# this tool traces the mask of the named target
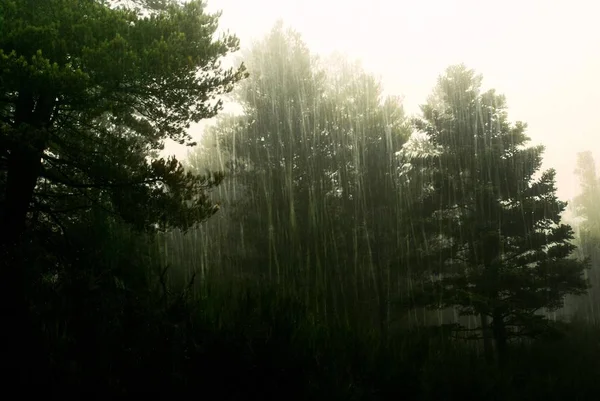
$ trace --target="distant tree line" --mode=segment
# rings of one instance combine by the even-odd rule
[[[358,66],[339,57],[326,61],[312,55],[296,33],[279,25],[242,57],[251,75],[234,92],[244,114],[220,117],[218,124],[204,134],[202,142],[187,160],[190,171],[222,170],[227,178],[214,194],[223,204],[220,215],[199,229],[205,260],[194,260],[184,251],[176,261],[193,271],[200,265],[217,275],[280,283],[283,291],[298,291],[315,314],[353,326],[369,325],[387,334],[393,324],[422,324],[428,315],[414,315],[416,310],[455,308],[455,313],[479,318],[468,330],[483,340],[490,359],[493,339],[500,356],[511,337],[534,336],[544,330],[545,318],[541,312],[560,308],[567,294],[583,294],[588,286],[583,276],[588,261],[572,257],[575,248],[573,229],[560,221],[567,204],[556,197],[555,170],[541,171],[543,146],[527,146],[526,123],[509,123],[505,98],[494,91],[481,92],[481,77],[463,65],[448,67],[418,117],[407,118],[398,98],[383,98],[381,84]],[[189,241],[186,248],[193,248],[197,237],[178,238],[174,241]],[[446,317],[441,323],[465,321]]]

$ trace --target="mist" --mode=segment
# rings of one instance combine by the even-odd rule
[[[1,341],[6,391],[35,396],[39,387],[52,399],[130,399],[166,396],[174,400],[218,395],[221,400],[499,400],[508,401],[596,399],[600,393],[600,173],[600,123],[595,115],[600,102],[600,6],[589,0],[477,2],[473,1],[183,0],[9,0],[0,2],[0,289],[5,327]]]
[[[578,184],[573,174],[577,152],[590,151],[600,158],[600,121],[596,116],[600,100],[600,42],[600,28],[596,22],[600,7],[597,2],[582,0],[569,1],[509,0],[501,3],[459,0],[393,1],[375,0],[367,3],[355,0],[257,1],[221,0],[208,2],[208,11],[222,11],[220,31],[229,31],[240,38],[242,51],[264,36],[278,20],[300,33],[311,52],[325,57],[333,53],[342,53],[352,60],[359,60],[365,69],[381,79],[385,94],[402,96],[404,109],[410,114],[418,112],[439,76],[448,65],[463,63],[484,76],[483,87],[494,88],[507,97],[510,119],[528,123],[528,134],[534,143],[541,143],[546,147],[543,168],[556,168],[558,193],[561,199],[572,199],[578,192]],[[182,158],[187,154],[187,147],[170,144],[165,150]],[[191,133],[196,138],[201,137],[206,122],[192,128]]]

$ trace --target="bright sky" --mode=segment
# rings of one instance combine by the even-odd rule
[[[387,93],[404,96],[406,111],[416,113],[436,83],[436,78],[448,65],[462,62],[484,75],[484,86],[495,88],[507,96],[510,120],[527,121],[533,142],[546,144],[545,167],[555,167],[558,172],[559,197],[567,199],[577,194],[577,184],[573,175],[577,151],[592,150],[600,165],[600,43],[600,0],[506,0],[502,1],[470,0],[207,0],[210,11],[223,10],[220,27],[238,35],[244,48],[266,34],[278,19],[300,32],[308,46],[316,53],[326,55],[333,51],[340,51],[353,58],[361,59],[365,68],[380,78]],[[185,150],[173,149],[178,154],[185,154]]]

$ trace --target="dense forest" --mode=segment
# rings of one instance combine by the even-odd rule
[[[463,64],[448,66],[416,115],[406,115],[400,97],[385,96],[381,83],[357,62],[336,54],[322,58],[311,52],[298,33],[280,23],[242,52],[234,34],[218,34],[219,14],[210,14],[202,1],[138,0],[5,0],[0,3],[0,301],[3,309],[2,374],[4,393],[66,399],[131,399],[137,396],[206,397],[227,400],[268,399],[319,400],[595,400],[600,392],[600,181],[591,151],[580,153],[574,170],[582,190],[571,202],[557,198],[554,169],[542,169],[544,146],[531,146],[526,123],[509,119],[507,98],[494,90],[483,90],[483,77]],[[214,116],[216,120],[195,144],[189,126]],[[182,161],[164,151],[169,140],[190,147]],[[239,105],[239,113],[223,113],[224,101]],[[225,68],[224,60],[237,55],[232,68]],[[565,222],[567,209],[576,217]]]

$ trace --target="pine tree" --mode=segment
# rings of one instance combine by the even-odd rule
[[[598,205],[600,201],[600,179],[597,174],[595,161],[591,151],[578,153],[577,160],[577,166],[575,173],[579,180],[581,192],[573,199],[572,208],[575,216],[578,220],[576,224],[577,228],[577,239],[579,247],[580,256],[590,258],[591,264],[587,277],[591,287],[587,297],[573,298],[571,306],[575,309],[575,313],[583,315],[588,320],[597,321],[600,317],[597,304],[600,299],[598,288],[600,284],[600,270],[598,264],[600,260],[600,249],[599,245],[600,233],[600,209]]]
[[[230,250],[235,247],[245,275],[249,272],[300,288],[307,301],[322,313],[349,321],[348,314],[358,315],[362,308],[361,324],[366,327],[365,319],[377,319],[382,328],[386,326],[387,291],[399,281],[389,271],[389,266],[399,266],[398,235],[399,218],[396,151],[400,150],[410,131],[400,102],[393,98],[384,99],[379,82],[360,67],[340,57],[330,61],[317,59],[308,50],[297,33],[277,24],[266,37],[251,48],[244,59],[251,76],[241,84],[236,95],[246,114],[224,119],[206,135],[195,161],[210,159],[219,166],[221,158],[229,160],[229,177],[223,185],[229,189],[228,199],[235,195],[239,200],[223,207],[231,217],[227,238],[221,241],[222,255],[227,255],[226,265],[236,259]],[[371,302],[379,301],[381,319],[372,312]]]
[[[428,286],[429,296],[423,299],[426,304],[441,307],[455,306],[465,315],[479,315],[488,358],[492,352],[490,338],[494,338],[499,358],[504,357],[509,337],[519,335],[532,335],[543,319],[537,312],[544,308],[555,309],[563,305],[565,295],[583,293],[587,287],[582,275],[587,263],[569,257],[575,248],[572,242],[573,232],[570,226],[561,223],[561,214],[567,205],[556,197],[555,170],[540,171],[543,146],[526,146],[529,140],[525,133],[526,125],[520,122],[512,124],[508,121],[505,98],[491,90],[481,93],[481,77],[463,65],[449,67],[444,75],[440,77],[433,97],[422,108],[422,117],[415,121],[417,129],[426,136],[435,149],[435,153],[418,156],[413,161],[416,165],[427,166],[429,181],[421,196],[423,223],[428,233],[428,259],[423,268],[430,278]]]
[[[600,179],[597,175],[595,161],[591,152],[587,151],[578,154],[577,163],[577,167],[575,173],[579,180],[581,191],[579,195],[575,198],[573,203],[575,215],[583,219],[580,225],[581,230],[588,239],[592,238],[596,239],[600,237],[600,208],[597,207],[600,200]]]
[[[190,123],[215,116],[221,108],[219,96],[232,90],[234,84],[244,77],[244,68],[225,69],[220,66],[220,59],[238,48],[237,37],[229,35],[213,38],[218,26],[218,15],[209,15],[202,1],[178,2],[146,1],[146,6],[170,3],[166,8],[154,7],[150,16],[139,10],[111,6],[114,2],[94,0],[8,0],[0,2],[0,279],[3,312],[12,330],[4,330],[0,344],[17,349],[26,349],[28,331],[23,320],[28,314],[27,288],[37,279],[26,264],[37,256],[30,251],[33,234],[41,231],[64,232],[66,226],[85,221],[94,211],[102,210],[115,219],[124,220],[139,229],[154,232],[157,226],[187,228],[209,217],[214,210],[206,192],[220,181],[220,177],[202,177],[185,171],[177,159],[156,157],[167,139],[193,146],[188,130]],[[23,365],[27,357],[20,355],[2,363]],[[19,371],[11,365],[5,371]]]

